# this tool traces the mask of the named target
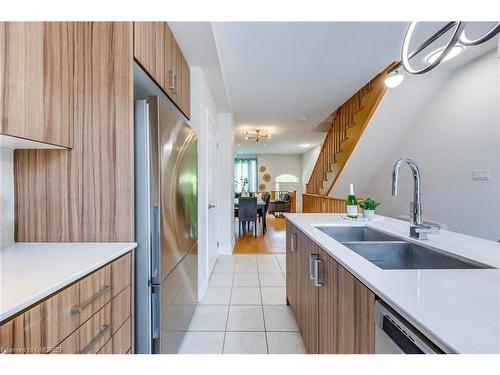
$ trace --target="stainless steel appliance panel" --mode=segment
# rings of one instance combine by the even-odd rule
[[[177,353],[193,316],[197,303],[197,242],[182,260],[167,277],[162,283],[159,288],[159,303],[161,307],[159,319],[159,340],[154,340],[154,353],[171,354]]]
[[[177,113],[173,111],[168,102],[152,96],[149,100],[152,104],[155,98],[158,105],[159,125],[158,151],[159,155],[160,195],[159,225],[160,241],[160,278],[162,282],[173,269],[197,242],[197,136],[193,129]]]

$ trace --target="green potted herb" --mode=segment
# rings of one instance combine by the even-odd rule
[[[367,219],[372,219],[375,215],[375,210],[381,203],[374,200],[370,198],[367,198],[362,201],[361,201],[359,205],[363,210],[363,217]]]

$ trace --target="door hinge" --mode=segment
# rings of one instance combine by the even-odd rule
[[[219,143],[216,143],[216,149],[219,149]]]
[[[220,245],[219,241],[217,241],[217,247],[221,246]]]

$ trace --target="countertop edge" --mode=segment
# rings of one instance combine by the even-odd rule
[[[0,324],[20,312],[30,307],[35,305],[45,298],[60,290],[91,273],[103,266],[113,261],[123,255],[131,251],[137,247],[137,243],[124,243],[124,247],[112,254],[105,257],[85,268],[83,268],[77,273],[46,289],[41,293],[34,295],[18,304],[14,307],[0,314]]]

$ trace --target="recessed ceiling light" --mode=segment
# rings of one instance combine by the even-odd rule
[[[404,79],[404,75],[403,75],[396,70],[397,71],[393,71],[388,74],[384,81],[386,87],[391,88],[397,87],[398,86],[402,83]]]
[[[308,143],[306,144],[300,144],[300,147],[306,148],[310,146],[310,144]]]
[[[441,62],[447,61],[459,55],[464,49],[464,47],[460,45],[455,45],[450,51],[443,59]],[[426,62],[430,64],[431,64],[441,55],[444,50],[444,47],[442,47],[438,49],[429,54],[426,58]]]
[[[308,118],[306,116],[303,116],[299,117],[299,122],[306,122]]]

